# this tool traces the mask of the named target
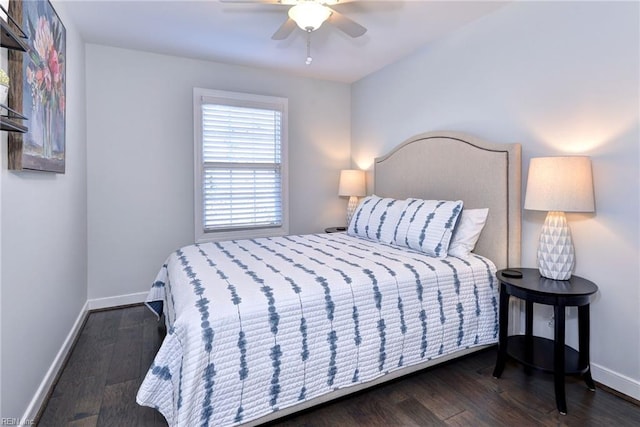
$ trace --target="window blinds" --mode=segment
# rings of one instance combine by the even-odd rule
[[[203,99],[202,106],[202,156],[203,226],[205,231],[273,227],[282,226],[282,175],[281,152],[282,110],[276,107],[247,107],[217,102],[209,102]]]

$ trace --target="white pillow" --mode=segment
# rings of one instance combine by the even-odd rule
[[[405,205],[405,201],[388,198],[381,198],[375,195],[371,195],[363,199],[356,209],[348,227],[347,234],[365,238],[386,243],[391,243],[393,239],[393,233],[397,223]]]
[[[488,208],[482,209],[463,209],[459,222],[453,233],[448,251],[448,255],[460,258],[468,258],[470,254],[473,250],[477,242],[488,217]]]
[[[386,214],[385,218],[381,218],[380,236],[378,240],[383,243],[392,244],[394,239],[394,234],[401,215],[404,211],[407,204],[406,200],[385,199],[388,200],[393,200],[393,202],[387,204]]]
[[[453,201],[407,199],[406,207],[401,216],[394,234],[394,244],[421,251],[430,256],[442,258],[446,257],[452,233],[464,204],[461,200]]]

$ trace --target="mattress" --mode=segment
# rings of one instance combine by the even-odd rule
[[[371,241],[341,233],[333,233],[219,242],[187,246],[171,254],[161,269],[149,292],[147,303],[158,315],[164,311],[168,332],[138,392],[137,403],[159,410],[171,426],[230,426],[240,424],[340,389],[368,382],[391,372],[468,348],[498,342],[498,287],[495,281],[495,267],[490,260],[473,254],[468,258],[432,258],[416,251]]]

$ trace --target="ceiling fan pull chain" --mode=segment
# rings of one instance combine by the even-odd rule
[[[307,45],[306,43],[307,49],[307,57],[305,62],[306,66],[311,64],[313,59],[311,56],[311,35],[312,31],[311,29],[307,29]]]

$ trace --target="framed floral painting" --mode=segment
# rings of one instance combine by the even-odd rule
[[[10,77],[9,104],[11,108],[22,113],[27,119],[23,124],[29,128],[26,133],[9,133],[9,169],[47,171],[61,173],[65,173],[65,144],[66,52],[66,29],[48,0],[11,0],[9,4],[9,13],[20,26],[27,37],[25,42],[28,47],[27,52],[9,51],[9,73]]]

